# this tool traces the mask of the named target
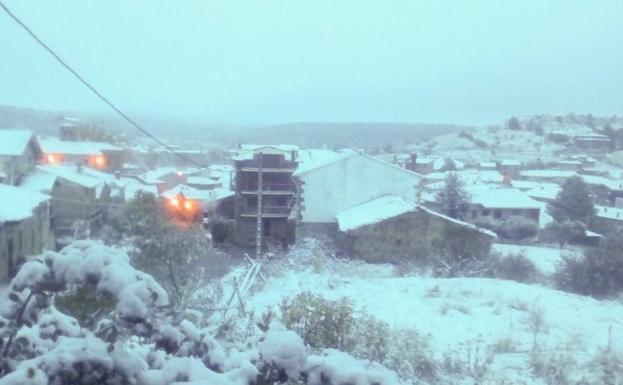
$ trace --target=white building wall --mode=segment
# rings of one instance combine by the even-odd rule
[[[348,208],[381,196],[391,194],[415,201],[416,197],[416,190],[420,180],[419,175],[382,161],[374,159],[366,155],[358,154],[307,172],[298,177],[304,182],[302,195],[304,207],[301,212],[303,222],[329,223],[336,222],[335,215]]]

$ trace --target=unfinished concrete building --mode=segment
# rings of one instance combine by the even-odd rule
[[[239,245],[247,247],[255,246],[257,255],[271,246],[283,247],[294,242],[294,232],[295,222],[292,216],[296,193],[296,187],[292,179],[292,175],[298,166],[297,156],[299,147],[288,145],[264,146],[255,146],[247,145],[241,147],[235,157],[235,240]]]

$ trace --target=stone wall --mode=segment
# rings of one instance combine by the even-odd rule
[[[336,222],[333,223],[299,222],[296,228],[296,240],[298,241],[310,237],[308,238],[324,239],[322,238],[336,239],[338,232],[338,226]]]
[[[362,259],[371,262],[386,262],[405,261],[426,263],[439,256],[460,257],[481,257],[489,253],[492,237],[477,230],[433,214],[424,210],[417,210],[384,221],[376,224],[364,226],[351,231],[338,233],[338,244],[349,256]]]
[[[54,240],[50,230],[50,226],[49,207],[46,201],[33,211],[33,216],[18,222],[12,222],[0,224],[0,282],[7,280],[14,271],[15,267],[27,256],[40,254],[44,249],[53,249],[54,244]]]

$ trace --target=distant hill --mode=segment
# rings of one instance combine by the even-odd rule
[[[58,112],[54,112],[14,106],[0,105],[0,128],[17,128],[28,129],[40,134],[56,134],[58,131],[58,123],[64,114]]]
[[[440,135],[463,130],[471,127],[445,124],[396,123],[392,122],[382,123],[360,122],[339,123],[325,122],[305,122],[284,124],[248,129],[239,133],[240,140],[250,142],[283,143],[290,143],[302,145],[308,147],[344,147],[381,148],[388,145],[401,145],[419,142]]]
[[[558,158],[560,153],[565,151],[567,142],[571,141],[575,135],[598,133],[608,135],[617,148],[623,148],[623,118],[615,116],[607,117],[597,117],[590,114],[583,115],[579,114],[551,115],[542,114],[522,117],[512,117],[499,124],[455,132],[439,136],[431,139],[426,143],[414,146],[407,146],[406,151],[414,151],[424,155],[433,154],[443,154],[447,156],[465,160],[487,160],[518,159],[526,161],[541,160],[552,160]]]
[[[346,123],[336,122],[309,122],[293,123],[265,126],[242,126],[223,124],[203,124],[199,122],[171,121],[166,121],[147,118],[138,120],[154,134],[173,143],[188,146],[196,146],[200,144],[219,144],[227,146],[235,146],[239,143],[282,143],[295,144],[305,147],[321,147],[338,148],[342,147],[379,148],[389,145],[401,145],[423,141],[439,135],[462,131],[473,127],[445,124],[391,123],[351,122]],[[131,128],[128,134],[135,132]]]
[[[346,123],[326,122],[311,122],[291,123],[267,126],[240,126],[177,120],[166,120],[151,118],[135,117],[143,126],[158,137],[171,143],[192,147],[199,147],[211,144],[234,146],[239,143],[290,143],[308,147],[322,147],[337,148],[341,147],[380,148],[389,145],[400,145],[416,143],[436,136],[464,130],[471,127],[445,124],[393,123],[350,122]],[[132,142],[144,137],[125,122],[113,116],[95,116],[72,112],[58,111],[54,112],[14,106],[0,105],[0,128],[11,127],[29,129],[44,135],[54,135],[58,133],[58,125],[64,116],[78,117],[84,121],[115,133],[121,131],[127,134],[118,136]]]

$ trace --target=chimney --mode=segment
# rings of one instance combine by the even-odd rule
[[[77,163],[76,166],[76,171],[78,174],[82,174],[82,163]]]

